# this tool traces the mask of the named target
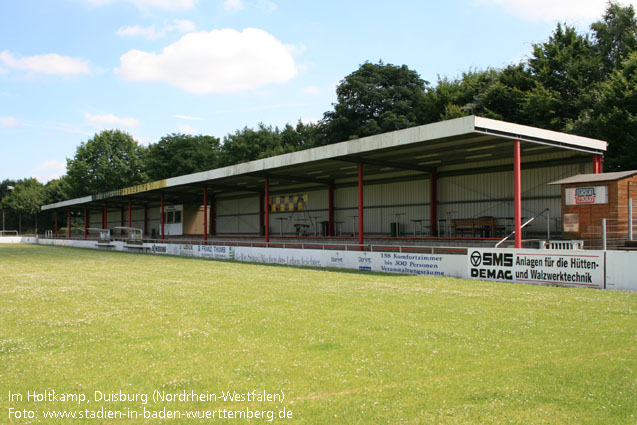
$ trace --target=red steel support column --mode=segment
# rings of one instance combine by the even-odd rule
[[[71,238],[71,212],[70,208],[68,209],[67,210],[67,237],[70,238]]]
[[[596,154],[593,157],[593,173],[598,174],[602,173],[602,155]]]
[[[215,209],[216,205],[216,201],[214,194],[210,197],[212,198],[210,202],[209,221],[210,225],[208,226],[210,227],[209,232],[211,235],[216,235],[216,214]]]
[[[88,216],[87,207],[84,207],[84,239],[86,240],[88,236],[89,219]]]
[[[363,251],[364,234],[363,203],[363,164],[359,162],[358,167],[358,215],[359,220],[358,227],[359,227],[358,231],[359,235],[358,240],[359,246],[359,250]]]
[[[58,236],[58,211],[56,208],[55,213],[55,226],[54,224],[55,230],[55,237],[57,240]]]
[[[123,227],[124,227],[125,223],[124,218],[125,211],[124,207],[121,207],[120,212],[120,226]],[[121,229],[120,232],[121,235],[125,234],[124,233],[124,229]]]
[[[208,206],[207,193],[207,189],[205,186],[203,189],[203,236],[204,246],[207,242],[208,228]]]
[[[430,174],[430,236],[438,236],[437,221],[437,172],[433,171]]]
[[[265,201],[265,197],[263,193],[260,193],[259,196],[259,234],[264,225],[264,219],[265,207],[264,205]]]
[[[270,222],[269,221],[270,217],[269,192],[269,179],[270,178],[266,177],[265,182],[265,224],[264,222],[265,228],[265,240],[266,244],[269,243],[269,231],[270,225],[269,227]]]
[[[160,213],[160,226],[161,240],[163,243],[164,239],[164,195],[162,192],[161,196]]]
[[[514,144],[514,220],[515,242],[515,248],[522,248],[521,222],[521,164],[520,141],[515,139]]]
[[[148,234],[148,207],[146,204],[144,207],[144,231],[143,229],[144,235]]]
[[[133,200],[129,199],[128,206],[128,227],[132,227],[132,201]]]
[[[328,220],[329,224],[328,225],[328,235],[332,237],[335,235],[334,204],[334,195],[335,187],[334,183],[330,183],[328,189]]]

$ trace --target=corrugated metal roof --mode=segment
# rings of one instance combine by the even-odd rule
[[[42,206],[42,210],[91,204],[97,205],[119,203],[124,205],[131,199],[145,203],[158,202],[158,192],[182,202],[185,197],[198,198],[205,186],[220,195],[227,193],[248,195],[262,192],[265,178],[269,179],[271,192],[295,185],[315,185],[338,184],[355,179],[357,164],[364,164],[366,181],[400,171],[427,173],[434,171],[440,176],[461,172],[477,174],[494,170],[493,161],[506,161],[500,167],[507,167],[512,160],[512,140],[522,141],[523,167],[543,162],[539,159],[548,152],[568,155],[559,161],[580,161],[588,154],[603,154],[607,148],[607,142],[474,116],[469,116],[329,145],[172,178],[95,195]]]
[[[615,172],[610,173],[588,174],[580,174],[570,177],[553,182],[548,183],[552,185],[563,184],[568,184],[587,183],[591,182],[612,181],[619,180],[628,177],[630,177],[637,174],[637,170],[631,170],[633,171]]]

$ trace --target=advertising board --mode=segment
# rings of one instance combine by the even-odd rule
[[[503,281],[527,283],[603,288],[605,277],[605,260],[603,251],[588,251],[582,252],[547,250],[491,249],[476,248],[470,249],[466,258],[469,277],[474,279]]]

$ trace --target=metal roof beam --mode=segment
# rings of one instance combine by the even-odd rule
[[[332,183],[332,181],[325,179],[314,178],[310,177],[296,176],[280,174],[264,173],[263,174],[259,174],[259,176],[264,178],[266,177],[273,178],[279,180],[297,181],[304,183],[313,183],[317,184],[328,185]]]
[[[417,171],[428,173],[435,172],[437,168],[431,167],[423,166],[390,161],[378,160],[371,159],[358,157],[342,157],[335,160],[352,163],[361,163],[365,165],[372,165],[384,167],[389,167],[399,169]]]

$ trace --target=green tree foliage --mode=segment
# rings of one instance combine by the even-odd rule
[[[200,135],[171,134],[163,137],[156,143],[149,146],[144,157],[144,167],[148,178],[152,181],[216,168],[220,163],[220,140],[216,137]]]
[[[637,50],[637,22],[635,18],[635,12],[632,5],[624,6],[611,2],[601,20],[592,24],[591,27],[596,44],[597,51],[603,65],[603,69],[607,75],[620,67],[623,61],[627,59],[631,52]]]
[[[143,172],[143,150],[130,135],[119,130],[104,130],[78,147],[73,159],[67,159],[67,179],[70,195],[76,197],[103,192],[134,185],[144,182],[146,178]]]
[[[322,121],[324,143],[334,143],[400,129],[416,125],[419,121],[417,115],[421,103],[423,99],[426,82],[415,71],[411,70],[405,65],[397,66],[380,62],[376,64],[366,62],[351,74],[345,77],[337,87],[337,103],[333,104],[334,111],[326,112]]]
[[[637,169],[637,147],[633,138],[635,109],[634,102],[634,53],[637,49],[637,23],[633,7],[610,3],[603,17],[591,25],[592,35],[580,34],[572,27],[560,23],[547,41],[535,44],[528,60],[499,70],[474,71],[462,74],[457,80],[441,79],[435,88],[426,90],[420,111],[421,124],[472,114],[601,139],[609,142],[609,149],[605,158],[605,170]]]
[[[461,78],[455,80],[441,79],[435,89],[426,91],[421,107],[422,123],[429,123],[473,114],[491,118],[526,124],[530,120],[526,118],[524,104],[526,94],[535,84],[530,74],[523,65],[512,65],[502,70],[471,71],[463,74]]]
[[[637,169],[637,51],[633,51],[622,64],[621,68],[617,70],[605,81],[597,86],[594,92],[594,103],[591,109],[583,112],[573,127],[574,132],[584,135],[609,141],[609,148],[605,160],[605,170],[610,171],[628,170]]]
[[[17,181],[12,191],[2,199],[2,209],[10,211],[12,217],[11,224],[14,231],[18,226],[23,230],[28,228],[37,233],[37,215],[40,210],[40,206],[46,201],[46,193],[43,185],[36,179],[30,178]],[[20,224],[16,227],[16,215]],[[31,220],[22,220],[23,217],[27,217]]]
[[[309,148],[317,145],[320,136],[316,124],[305,124],[300,122],[294,127],[287,125],[281,130],[260,123],[257,129],[245,128],[225,137],[221,150],[221,162],[224,166],[273,156]]]
[[[15,185],[13,190],[3,200],[3,205],[14,212],[22,214],[34,214],[38,212],[46,197],[44,186],[35,178],[29,178],[27,179],[19,180]]]
[[[543,89],[538,92],[543,94],[553,101],[545,104],[551,111],[555,110],[560,111],[547,121],[538,123],[541,127],[559,130],[564,129],[569,122],[576,119],[582,109],[586,107],[587,97],[582,95],[593,85],[602,80],[601,61],[597,53],[597,49],[588,36],[578,34],[574,28],[564,25],[558,24],[556,30],[547,42],[534,44],[532,57],[528,61],[530,71],[537,85]],[[540,112],[540,116],[552,115]]]
[[[45,184],[44,188],[45,190],[46,204],[60,202],[69,198],[70,188],[68,183],[68,179],[65,175],[62,178],[56,179],[51,180]]]

